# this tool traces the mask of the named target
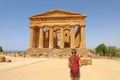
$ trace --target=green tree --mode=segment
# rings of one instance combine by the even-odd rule
[[[117,48],[114,46],[111,46],[107,47],[107,56],[115,57],[116,51],[117,53]]]
[[[116,57],[120,57],[120,51],[115,53]]]
[[[98,45],[95,49],[96,53],[101,55],[102,57],[102,55],[105,56],[106,55],[106,51],[107,49],[105,44],[102,44]]]
[[[115,54],[116,57],[120,57],[120,48],[117,48]]]
[[[4,51],[3,50],[1,46],[0,47],[0,52]]]

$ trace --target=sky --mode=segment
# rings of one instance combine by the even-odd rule
[[[30,23],[29,17],[33,15],[38,14],[49,11],[49,10],[58,9],[65,10],[73,12],[82,13],[87,15],[86,20],[85,18],[86,24],[86,45],[88,49],[92,49],[103,43],[108,46],[115,46],[120,48],[120,0],[0,0],[0,47],[1,45],[4,51],[11,50],[11,51],[15,50],[20,51],[28,49],[29,43],[30,32],[29,25],[29,21]]]

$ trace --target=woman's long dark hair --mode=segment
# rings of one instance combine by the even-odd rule
[[[71,63],[74,64],[76,61],[76,49],[72,49]]]

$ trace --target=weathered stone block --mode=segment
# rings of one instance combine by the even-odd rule
[[[92,65],[92,59],[87,59],[87,65]]]
[[[92,59],[83,59],[82,58],[81,63],[82,66],[87,65],[92,65]]]
[[[5,62],[6,59],[5,56],[0,56],[0,62]]]
[[[12,60],[8,59],[6,59],[5,62],[12,62]]]
[[[82,61],[81,59],[81,64],[82,66],[87,65],[87,61],[88,60],[84,59]]]

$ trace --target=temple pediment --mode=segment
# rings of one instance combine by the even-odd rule
[[[52,11],[44,12],[44,13],[31,16],[30,18],[34,18],[45,17],[57,17],[70,16],[80,16],[87,17],[85,16],[87,15],[83,14],[72,12],[67,11],[63,10],[50,10]]]

